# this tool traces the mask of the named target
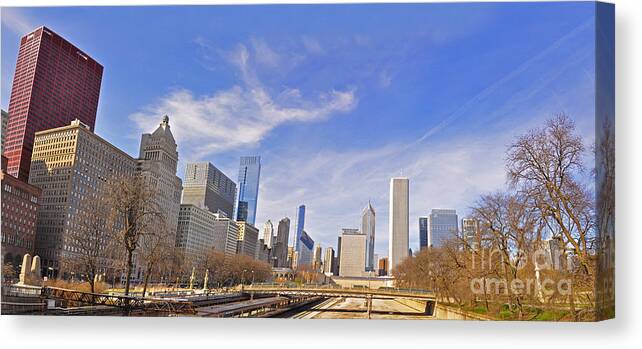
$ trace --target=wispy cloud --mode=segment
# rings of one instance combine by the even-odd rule
[[[170,115],[174,134],[181,147],[181,151],[190,160],[200,159],[206,156],[228,150],[256,146],[274,129],[284,124],[300,122],[315,122],[324,120],[338,113],[348,113],[359,104],[355,89],[331,90],[306,98],[297,88],[282,88],[279,92],[272,94],[255,73],[254,67],[258,53],[252,54],[245,44],[239,44],[236,49],[226,54],[228,61],[237,68],[240,74],[240,83],[226,90],[215,91],[206,95],[195,95],[192,91],[182,88],[176,89],[129,116],[140,130],[147,131],[157,123],[160,116],[164,114]],[[254,48],[264,53],[273,52],[259,59],[263,64],[276,64],[279,55],[264,43],[252,40]]]
[[[308,53],[313,54],[323,54],[325,53],[325,49],[323,48],[318,40],[312,37],[308,36],[303,36],[302,38],[302,42],[304,46]]]
[[[546,48],[542,50],[537,54],[525,61],[517,67],[484,89],[464,103],[462,105],[436,125],[428,129],[415,143],[418,143],[438,133],[463,115],[465,115],[470,109],[499,91],[503,89],[506,84],[517,78],[529,70],[532,66],[537,64],[555,52],[563,45],[567,42],[573,40],[578,34],[590,29],[594,21],[588,20],[578,26],[558,39]],[[547,72],[546,77],[546,83],[534,84],[533,88],[529,89],[528,93],[533,94],[559,76],[559,72],[564,70],[569,67],[569,63],[563,64],[563,69],[558,69],[553,72]],[[577,56],[572,58],[577,61]]]
[[[265,157],[261,190],[259,197],[258,222],[270,219],[274,220],[286,216],[294,217],[294,208],[303,202],[307,206],[306,229],[317,242],[325,246],[336,244],[336,237],[341,227],[359,227],[361,209],[371,200],[377,213],[376,228],[377,251],[386,254],[388,237],[388,199],[389,178],[402,173],[410,178],[411,194],[410,198],[411,242],[413,246],[417,243],[415,234],[417,217],[427,215],[431,207],[453,207],[461,210],[468,208],[460,206],[462,202],[472,202],[480,193],[496,189],[504,183],[503,168],[503,152],[505,139],[497,138],[492,144],[478,138],[462,138],[455,142],[446,142],[417,149],[413,152],[406,152],[404,144],[392,143],[378,148],[341,151],[322,150],[314,154],[304,154],[294,151],[284,154],[269,154]]]
[[[259,222],[267,218],[276,219],[287,215],[294,218],[294,208],[303,202],[307,205],[306,229],[316,241],[324,245],[335,245],[339,229],[343,227],[358,227],[360,212],[370,198],[377,212],[376,233],[377,253],[387,254],[388,232],[388,179],[403,172],[410,179],[410,221],[411,247],[418,246],[417,217],[428,215],[431,208],[456,208],[461,218],[481,194],[502,188],[505,184],[504,167],[505,146],[516,136],[535,126],[560,108],[558,100],[566,104],[592,96],[590,90],[582,87],[593,85],[583,80],[575,81],[576,88],[557,91],[553,88],[569,69],[586,61],[588,53],[571,47],[572,54],[566,55],[564,61],[551,67],[550,60],[555,61],[564,51],[557,50],[580,32],[590,28],[584,23],[483,90],[416,139],[403,142],[390,142],[380,148],[358,149],[345,149],[341,152],[325,149],[312,154],[269,154],[265,162],[259,204]],[[466,120],[477,119],[489,132],[460,132],[457,137],[432,137],[461,118]],[[379,76],[381,82],[386,80],[387,71],[383,70]],[[488,101],[493,101],[491,109],[486,113]],[[513,118],[520,121],[514,124],[505,121]]]
[[[19,10],[14,8],[6,8],[6,7],[1,10],[2,15],[1,16],[2,24],[10,30],[16,34],[21,36],[28,33],[37,27],[35,26],[30,19]]]

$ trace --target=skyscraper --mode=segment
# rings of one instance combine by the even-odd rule
[[[260,156],[248,156],[240,158],[240,163],[238,179],[238,188],[237,221],[246,221],[253,225],[255,224],[259,185],[261,165],[260,160]]]
[[[295,236],[294,247],[296,251],[299,251],[300,247],[300,240],[304,229],[305,217],[305,209],[306,209],[305,205],[301,205],[298,207],[297,214],[297,221],[296,232]]]
[[[279,221],[277,229],[276,241],[273,245],[273,255],[276,260],[275,265],[276,267],[283,268],[288,266],[288,247],[290,224],[290,220],[287,216]]]
[[[429,246],[434,247],[442,247],[444,242],[454,237],[458,232],[458,218],[455,209],[432,209],[430,214],[429,231]]]
[[[344,229],[342,233],[342,239],[339,276],[354,277],[360,277],[365,275],[365,261],[367,236],[355,229]]]
[[[263,230],[263,237],[264,242],[267,246],[267,247],[271,249],[273,245],[274,235],[274,228],[272,223],[271,220],[269,220],[265,222]]]
[[[313,256],[313,270],[320,272],[324,271],[323,270],[322,267],[324,258],[322,254],[323,254],[323,250],[321,245],[317,244],[314,249]]]
[[[21,37],[8,111],[10,116],[7,128],[4,153],[8,160],[8,173],[24,181],[28,181],[35,132],[65,126],[75,119],[79,120],[93,132],[97,110],[103,71],[103,67],[88,55],[46,27],[39,28]]]
[[[307,266],[311,266],[313,261],[312,262],[314,244],[314,240],[307,234],[304,229],[301,234],[300,247],[299,251],[296,251],[298,255],[297,264],[298,267]]]
[[[184,186],[182,197],[182,203],[195,205],[202,208],[206,208],[215,213],[219,211],[223,212],[227,217],[232,218],[233,214],[234,200],[236,192],[236,184],[222,172],[210,163],[204,162],[200,163],[190,163],[186,166]]]
[[[340,265],[341,253],[342,241],[342,237],[340,234],[337,239],[337,248],[335,260],[334,271],[333,270],[334,275],[339,275]]]
[[[250,257],[255,258],[256,254],[256,248],[258,237],[258,229],[252,225],[246,222],[240,222],[236,221],[239,228],[237,250],[237,254],[245,255]]]
[[[327,274],[334,273],[335,258],[335,254],[334,249],[330,246],[326,248],[324,257],[323,266],[323,272]]]
[[[375,219],[376,217],[374,209],[369,201],[368,204],[363,210],[362,213],[362,217],[361,232],[366,235],[366,253],[365,257],[366,259],[365,263],[366,267],[366,270],[370,271],[375,270],[376,263],[376,259],[374,258],[375,236]]]
[[[389,226],[389,273],[406,258],[408,257],[409,245],[409,179],[404,177],[396,177],[390,179]]]
[[[1,134],[0,138],[1,140],[0,153],[4,154],[4,146],[8,127],[8,123],[9,115],[3,108],[1,111],[0,109],[1,115]]]
[[[176,174],[177,170],[178,158],[177,145],[170,129],[169,118],[166,114],[159,125],[153,133],[149,134],[143,134],[141,140],[137,170],[143,176],[150,187],[156,192],[155,199],[159,208],[161,209],[165,216],[166,222],[175,238],[176,235],[178,218],[181,202],[182,181]]]
[[[425,250],[428,246],[428,217],[419,217],[419,234],[420,246],[420,250]]]

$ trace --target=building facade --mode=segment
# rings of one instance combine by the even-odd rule
[[[4,146],[7,133],[9,116],[8,112],[3,109],[1,111],[0,109],[1,121],[1,138],[0,153],[4,155]],[[7,159],[7,165],[8,163],[8,157]]]
[[[328,246],[325,250],[325,252],[323,264],[323,272],[326,274],[334,274],[335,264],[335,253],[333,248]]]
[[[374,271],[376,266],[376,261],[374,252],[375,248],[375,224],[376,216],[375,211],[370,202],[368,202],[368,205],[363,209],[362,213],[362,217],[361,232],[366,235],[366,270],[370,271]]]
[[[443,246],[444,242],[455,237],[458,233],[458,219],[456,210],[452,209],[432,209],[429,218],[430,218],[429,225],[429,246],[438,248]]]
[[[176,246],[183,251],[185,256],[196,259],[204,257],[210,250],[216,250],[225,253],[227,245],[228,229],[217,229],[217,225],[222,217],[205,209],[189,204],[181,204],[178,219],[178,226],[176,240]]]
[[[309,236],[304,229],[301,234],[300,245],[299,251],[296,251],[297,255],[297,267],[308,266],[312,266],[313,259],[314,240]]]
[[[388,275],[388,270],[389,268],[388,263],[389,265],[388,259],[387,257],[383,257],[378,260],[378,275],[380,276],[384,276]]]
[[[265,222],[263,229],[263,239],[268,248],[272,248],[273,244],[274,236],[274,228],[272,223],[271,220],[269,220]]]
[[[313,254],[313,259],[312,266],[313,270],[317,271],[322,272],[323,268],[323,250],[321,245],[317,244],[314,249]]]
[[[339,276],[346,277],[358,277],[365,276],[365,268],[366,270],[365,260],[367,241],[367,236],[357,231],[344,230],[342,234],[341,252],[340,254],[341,258],[340,263]]]
[[[294,247],[296,251],[299,251],[301,243],[300,242],[303,230],[304,230],[305,218],[305,209],[306,209],[305,205],[300,205],[297,210],[296,219],[297,224],[296,225]]]
[[[404,177],[395,177],[390,180],[389,225],[389,272],[402,262],[408,256],[409,246],[409,179]]]
[[[262,262],[269,263],[269,261],[271,257],[271,250],[265,243],[264,238],[263,240],[262,238],[257,240],[257,242],[255,254],[255,259]]]
[[[223,251],[226,257],[234,256],[237,252],[239,231],[239,227],[235,221],[227,217],[223,214],[217,213],[213,213],[217,218],[214,224],[214,248]]]
[[[37,215],[39,204],[38,202],[41,195],[41,189],[32,185],[26,183],[6,173],[7,158],[2,155],[2,171],[0,172],[1,200],[1,233],[2,265],[11,264],[18,273],[24,256],[27,253],[33,255],[35,250],[36,228]]]
[[[340,264],[341,254],[342,241],[342,237],[340,234],[337,239],[337,248],[334,266],[334,269],[333,274],[335,275],[339,275]]]
[[[217,213],[219,210],[229,217],[233,217],[234,204],[236,192],[236,184],[220,170],[210,163],[205,162],[201,163],[187,163],[183,186],[182,203],[195,205],[202,208],[206,208],[212,212]]]
[[[288,262],[288,246],[290,226],[290,219],[287,217],[281,219],[278,224],[276,238],[272,248],[275,267],[281,268],[285,268],[291,266]]]
[[[244,255],[254,258],[256,257],[256,249],[259,232],[257,228],[247,222],[237,222],[239,230],[237,245],[237,254]]]
[[[147,184],[158,194],[154,196],[158,207],[164,214],[165,220],[175,241],[181,199],[182,181],[176,174],[177,170],[178,158],[177,145],[170,129],[169,118],[166,114],[160,124],[154,132],[150,134],[142,134],[137,170],[144,178]]]
[[[419,217],[419,232],[420,250],[424,250],[424,249],[428,248],[428,217]]]
[[[240,162],[238,180],[238,196],[236,218],[237,221],[246,221],[253,225],[255,224],[256,212],[258,200],[259,184],[261,167],[260,156],[246,156],[240,158]]]
[[[8,123],[4,152],[8,159],[8,173],[24,181],[28,181],[35,134],[39,131],[66,126],[76,118],[86,125],[93,133],[98,104],[103,71],[103,67],[87,54],[51,30],[45,27],[40,27],[21,38],[10,98],[8,112],[10,116]]]
[[[94,214],[86,204],[89,200],[96,199],[105,184],[120,177],[130,177],[135,174],[136,160],[92,132],[90,128],[76,119],[68,126],[37,132],[35,136],[29,179],[29,183],[40,188],[42,192],[36,227],[36,254],[41,257],[42,267],[59,270],[59,263],[62,257],[73,257],[77,248],[75,241],[80,234],[84,234],[82,223],[83,219]]]

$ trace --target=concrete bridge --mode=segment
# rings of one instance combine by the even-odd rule
[[[295,296],[299,297],[303,296],[332,298],[336,297],[351,298],[362,298],[366,300],[368,309],[368,315],[371,312],[373,299],[405,299],[425,302],[425,314],[430,315],[434,314],[436,299],[435,295],[432,291],[409,289],[404,289],[385,287],[374,289],[365,287],[345,288],[334,286],[321,285],[290,287],[286,285],[272,284],[256,284],[242,287],[242,292],[254,295],[291,296]]]

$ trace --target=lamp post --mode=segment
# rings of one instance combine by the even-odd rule
[[[242,272],[241,281],[241,293],[243,293],[244,289],[244,275],[247,270],[245,268]]]
[[[254,280],[254,270],[251,270],[252,277],[251,282],[251,284],[249,285],[253,286]],[[254,293],[252,292],[251,291],[251,296],[250,300],[253,300]]]

